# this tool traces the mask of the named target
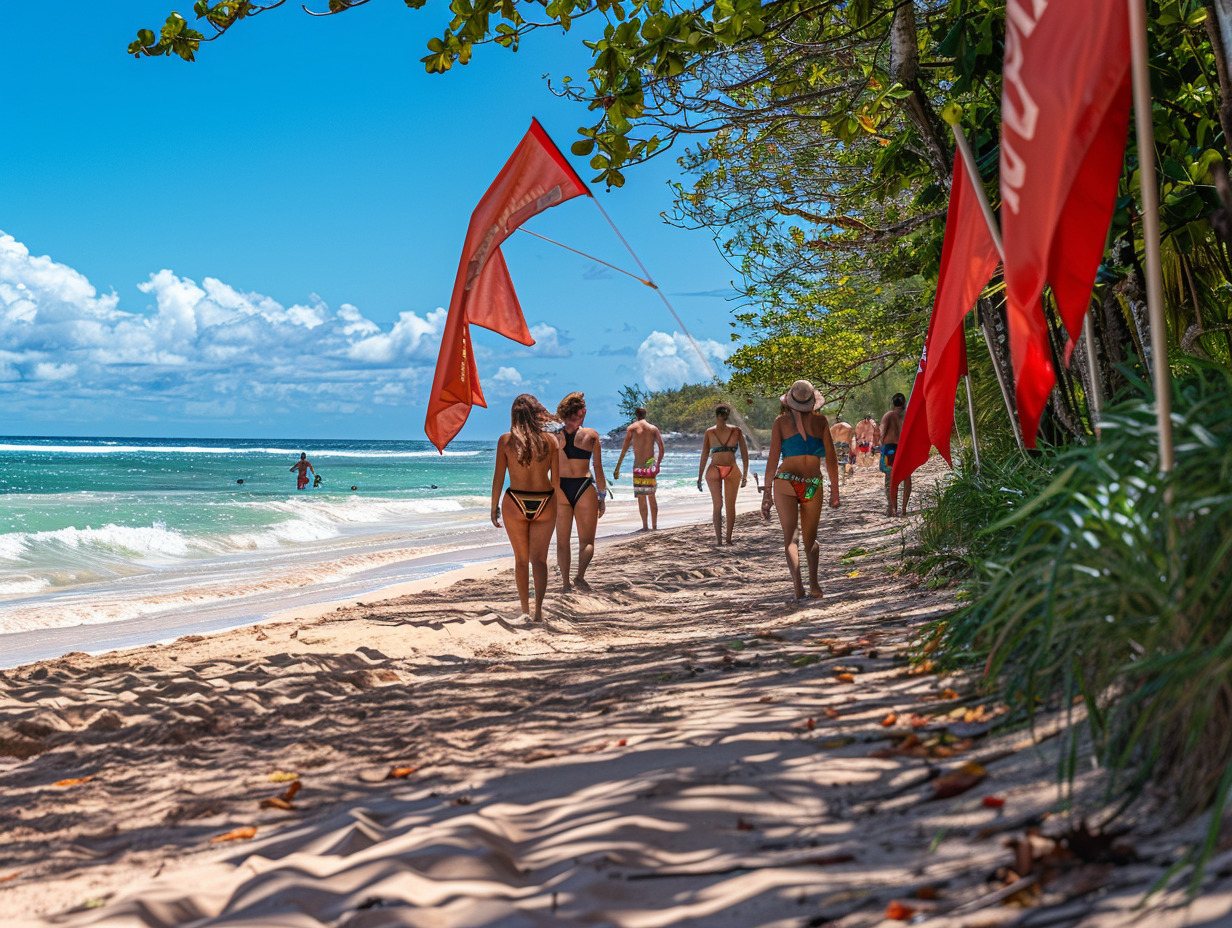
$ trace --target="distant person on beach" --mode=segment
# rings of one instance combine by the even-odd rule
[[[892,399],[892,407],[882,418],[880,426],[882,441],[879,469],[884,473],[887,498],[887,516],[897,516],[900,512],[897,503],[897,487],[891,485],[891,472],[905,414],[906,397],[901,393],[896,393]],[[903,488],[901,514],[905,516],[911,489],[911,480],[908,476],[901,484]]]
[[[593,556],[598,519],[605,513],[606,481],[601,462],[600,436],[594,429],[582,428],[587,409],[583,392],[572,392],[558,404],[557,417],[565,424],[557,436],[560,451],[557,517],[557,558],[565,593],[571,591],[573,584],[585,592],[591,588],[584,577]],[[578,567],[575,577],[570,582],[572,531],[576,519],[578,539]]]
[[[657,479],[665,449],[660,430],[647,420],[647,409],[638,406],[635,410],[635,420],[626,427],[622,449],[613,473],[613,480],[618,481],[625,456],[632,444],[634,465],[633,471],[634,491],[642,521],[642,531],[657,530],[657,516],[658,508],[656,495]]]
[[[866,417],[858,422],[855,428],[855,436],[857,456],[857,464],[866,466],[871,463],[871,453],[874,443],[874,435],[876,424],[870,412]]]
[[[299,461],[292,465],[289,470],[298,472],[297,481],[297,490],[302,490],[306,488],[308,484],[308,472],[311,471],[315,477],[316,473],[312,465],[306,458],[306,453],[301,453],[301,457]]]
[[[838,464],[827,418],[816,412],[824,403],[824,399],[809,381],[799,380],[779,399],[788,411],[776,418],[772,430],[766,473],[775,475],[767,483],[761,508],[764,518],[768,520],[771,507],[777,508],[783,532],[786,557],[797,600],[805,599],[797,548],[797,532],[802,533],[809,575],[809,597],[816,599],[823,595],[818,578],[819,547],[816,539],[823,499],[822,492],[821,460],[824,456],[830,483],[830,506],[839,507]]]
[[[501,527],[501,516],[515,556],[515,577],[523,618],[530,618],[530,575],[533,570],[535,594],[533,621],[542,621],[542,604],[546,591],[548,574],[547,557],[555,525],[557,504],[556,497],[557,443],[544,429],[544,424],[554,418],[533,395],[523,394],[514,399],[511,409],[511,429],[498,440],[491,500],[491,520],[496,527]],[[501,494],[508,472],[510,484],[501,501]]]
[[[844,421],[840,413],[837,417],[838,421],[831,427],[830,431],[838,461],[841,475],[844,480],[853,472],[856,458],[854,449],[856,428]]]
[[[715,408],[716,424],[704,433],[697,485],[700,492],[704,478],[711,493],[713,505],[712,515],[717,545],[723,545],[723,512],[726,507],[726,543],[731,546],[735,517],[736,497],[739,489],[747,485],[747,475],[749,468],[749,455],[744,434],[741,429],[727,424],[732,408],[724,402]],[[742,455],[743,468],[736,465],[736,452]]]

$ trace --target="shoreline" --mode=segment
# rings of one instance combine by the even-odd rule
[[[186,635],[217,634],[258,624],[323,615],[361,600],[382,599],[432,590],[488,572],[486,566],[496,561],[498,570],[513,565],[506,536],[490,526],[484,531],[493,538],[459,546],[424,544],[413,557],[385,563],[347,579],[345,584],[306,585],[277,591],[267,603],[233,604],[223,600],[112,621],[17,631],[0,634],[0,671],[77,652],[95,655],[154,644],[163,644]],[[635,501],[630,499],[609,503],[608,515],[600,521],[595,550],[637,536],[640,519]],[[697,522],[703,510],[709,515],[709,496],[695,500],[670,499],[670,505],[660,507],[660,532]],[[756,509],[759,500],[751,484],[737,499],[737,515]],[[552,575],[556,574],[554,544],[548,559]],[[300,601],[293,605],[279,605],[290,599]]]

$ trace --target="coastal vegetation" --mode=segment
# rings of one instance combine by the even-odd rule
[[[1100,389],[1109,402],[1095,426],[1094,387],[1083,346],[1062,366],[1041,428],[1042,451],[1027,457],[1016,446],[993,365],[1008,371],[1003,282],[994,277],[967,338],[983,454],[981,471],[966,459],[927,503],[915,566],[936,580],[963,583],[964,606],[935,627],[927,660],[967,673],[1026,718],[1040,706],[1075,706],[1067,773],[1094,759],[1114,795],[1135,796],[1151,783],[1181,816],[1213,808],[1210,851],[1232,786],[1232,425],[1232,216],[1217,189],[1226,179],[1232,111],[1226,4],[1205,0],[1149,0],[1154,152],[1142,152],[1130,136],[1115,214],[1091,303]],[[674,149],[684,172],[669,221],[711,230],[742,279],[729,384],[649,395],[646,403],[663,426],[697,422],[716,395],[774,397],[797,377],[809,377],[829,396],[847,395],[887,377],[909,378],[922,349],[940,258],[954,146],[941,114],[960,120],[971,140],[986,191],[998,208],[999,115],[1006,7],[1004,0],[771,0],[668,4],[660,0],[451,0],[450,14],[422,60],[432,73],[466,64],[477,47],[491,42],[513,50],[543,27],[576,28],[594,57],[585,78],[556,77],[553,87],[591,114],[572,153],[589,159],[594,181],[619,189],[629,168]],[[174,15],[160,31],[142,29],[129,52],[192,58],[203,42],[280,3],[202,2],[194,7],[207,36]],[[1145,156],[1159,164],[1167,330],[1152,331],[1147,319],[1138,165]],[[1152,347],[1165,340],[1173,359],[1177,469],[1159,475],[1148,370]],[[1054,299],[1043,300],[1056,357],[1065,353]],[[364,1],[330,0],[327,12],[342,13]]]

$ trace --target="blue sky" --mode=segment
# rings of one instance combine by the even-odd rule
[[[583,76],[587,60],[579,33],[544,32],[528,37],[519,53],[483,46],[468,66],[428,76],[418,60],[447,13],[441,6],[414,11],[390,0],[317,20],[292,5],[261,15],[203,50],[197,63],[131,59],[123,51],[139,27],[158,28],[175,0],[135,0],[100,16],[69,16],[60,4],[13,4],[0,34],[0,67],[7,90],[0,102],[0,434],[422,438],[424,404],[467,221],[475,204],[536,115],[565,152],[590,113],[550,94],[544,74]],[[503,248],[526,315],[541,344],[530,350],[475,329],[481,376],[492,410],[476,409],[460,438],[490,438],[506,428],[508,403],[518,392],[533,391],[550,406],[573,388],[587,392],[592,426],[615,426],[614,397],[626,382],[666,386],[704,378],[703,369],[652,290],[529,236],[515,235]],[[706,232],[684,232],[662,223],[677,168],[672,153],[628,173],[624,189],[597,195],[717,365],[730,349],[730,269]],[[536,217],[528,227],[632,270],[633,264],[592,203],[579,198]],[[569,157],[586,180],[593,175],[584,159]]]

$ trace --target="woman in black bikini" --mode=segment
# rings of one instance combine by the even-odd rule
[[[544,423],[555,419],[533,395],[523,394],[514,399],[511,410],[511,430],[501,436],[498,442],[491,505],[491,521],[499,528],[502,513],[506,531],[514,551],[516,581],[523,617],[529,617],[529,574],[533,568],[535,592],[534,621],[542,621],[542,606],[547,584],[547,555],[555,525],[556,497],[557,445],[552,436],[544,431]],[[502,503],[500,497],[507,471],[511,479]]]
[[[727,521],[726,542],[731,546],[735,515],[736,497],[739,489],[747,485],[748,462],[749,458],[745,437],[741,429],[727,425],[731,410],[727,404],[721,404],[715,408],[716,425],[708,429],[704,436],[697,485],[700,492],[704,478],[709,488],[713,503],[713,522],[717,544],[721,546],[723,542],[722,524],[725,496]],[[736,466],[736,451],[741,453],[744,468]]]
[[[830,482],[830,506],[839,507],[838,463],[827,418],[816,411],[825,401],[809,381],[799,380],[780,398],[784,412],[774,421],[767,461],[765,493],[761,508],[763,517],[769,521],[771,507],[777,508],[784,538],[785,552],[797,600],[804,600],[806,593],[802,582],[797,545],[797,533],[802,534],[809,576],[809,596],[817,600],[823,596],[818,577],[819,547],[816,540],[823,502],[821,469],[823,458]]]
[[[559,485],[557,497],[557,558],[565,592],[569,592],[574,584],[585,591],[590,589],[585,573],[593,557],[597,523],[605,510],[606,484],[601,461],[600,438],[597,431],[582,427],[586,412],[584,396],[580,391],[566,396],[558,406],[557,415],[564,425],[558,436],[560,453],[558,461]],[[570,584],[571,540],[575,516],[578,536],[578,572]],[[593,458],[594,476],[590,473]]]

